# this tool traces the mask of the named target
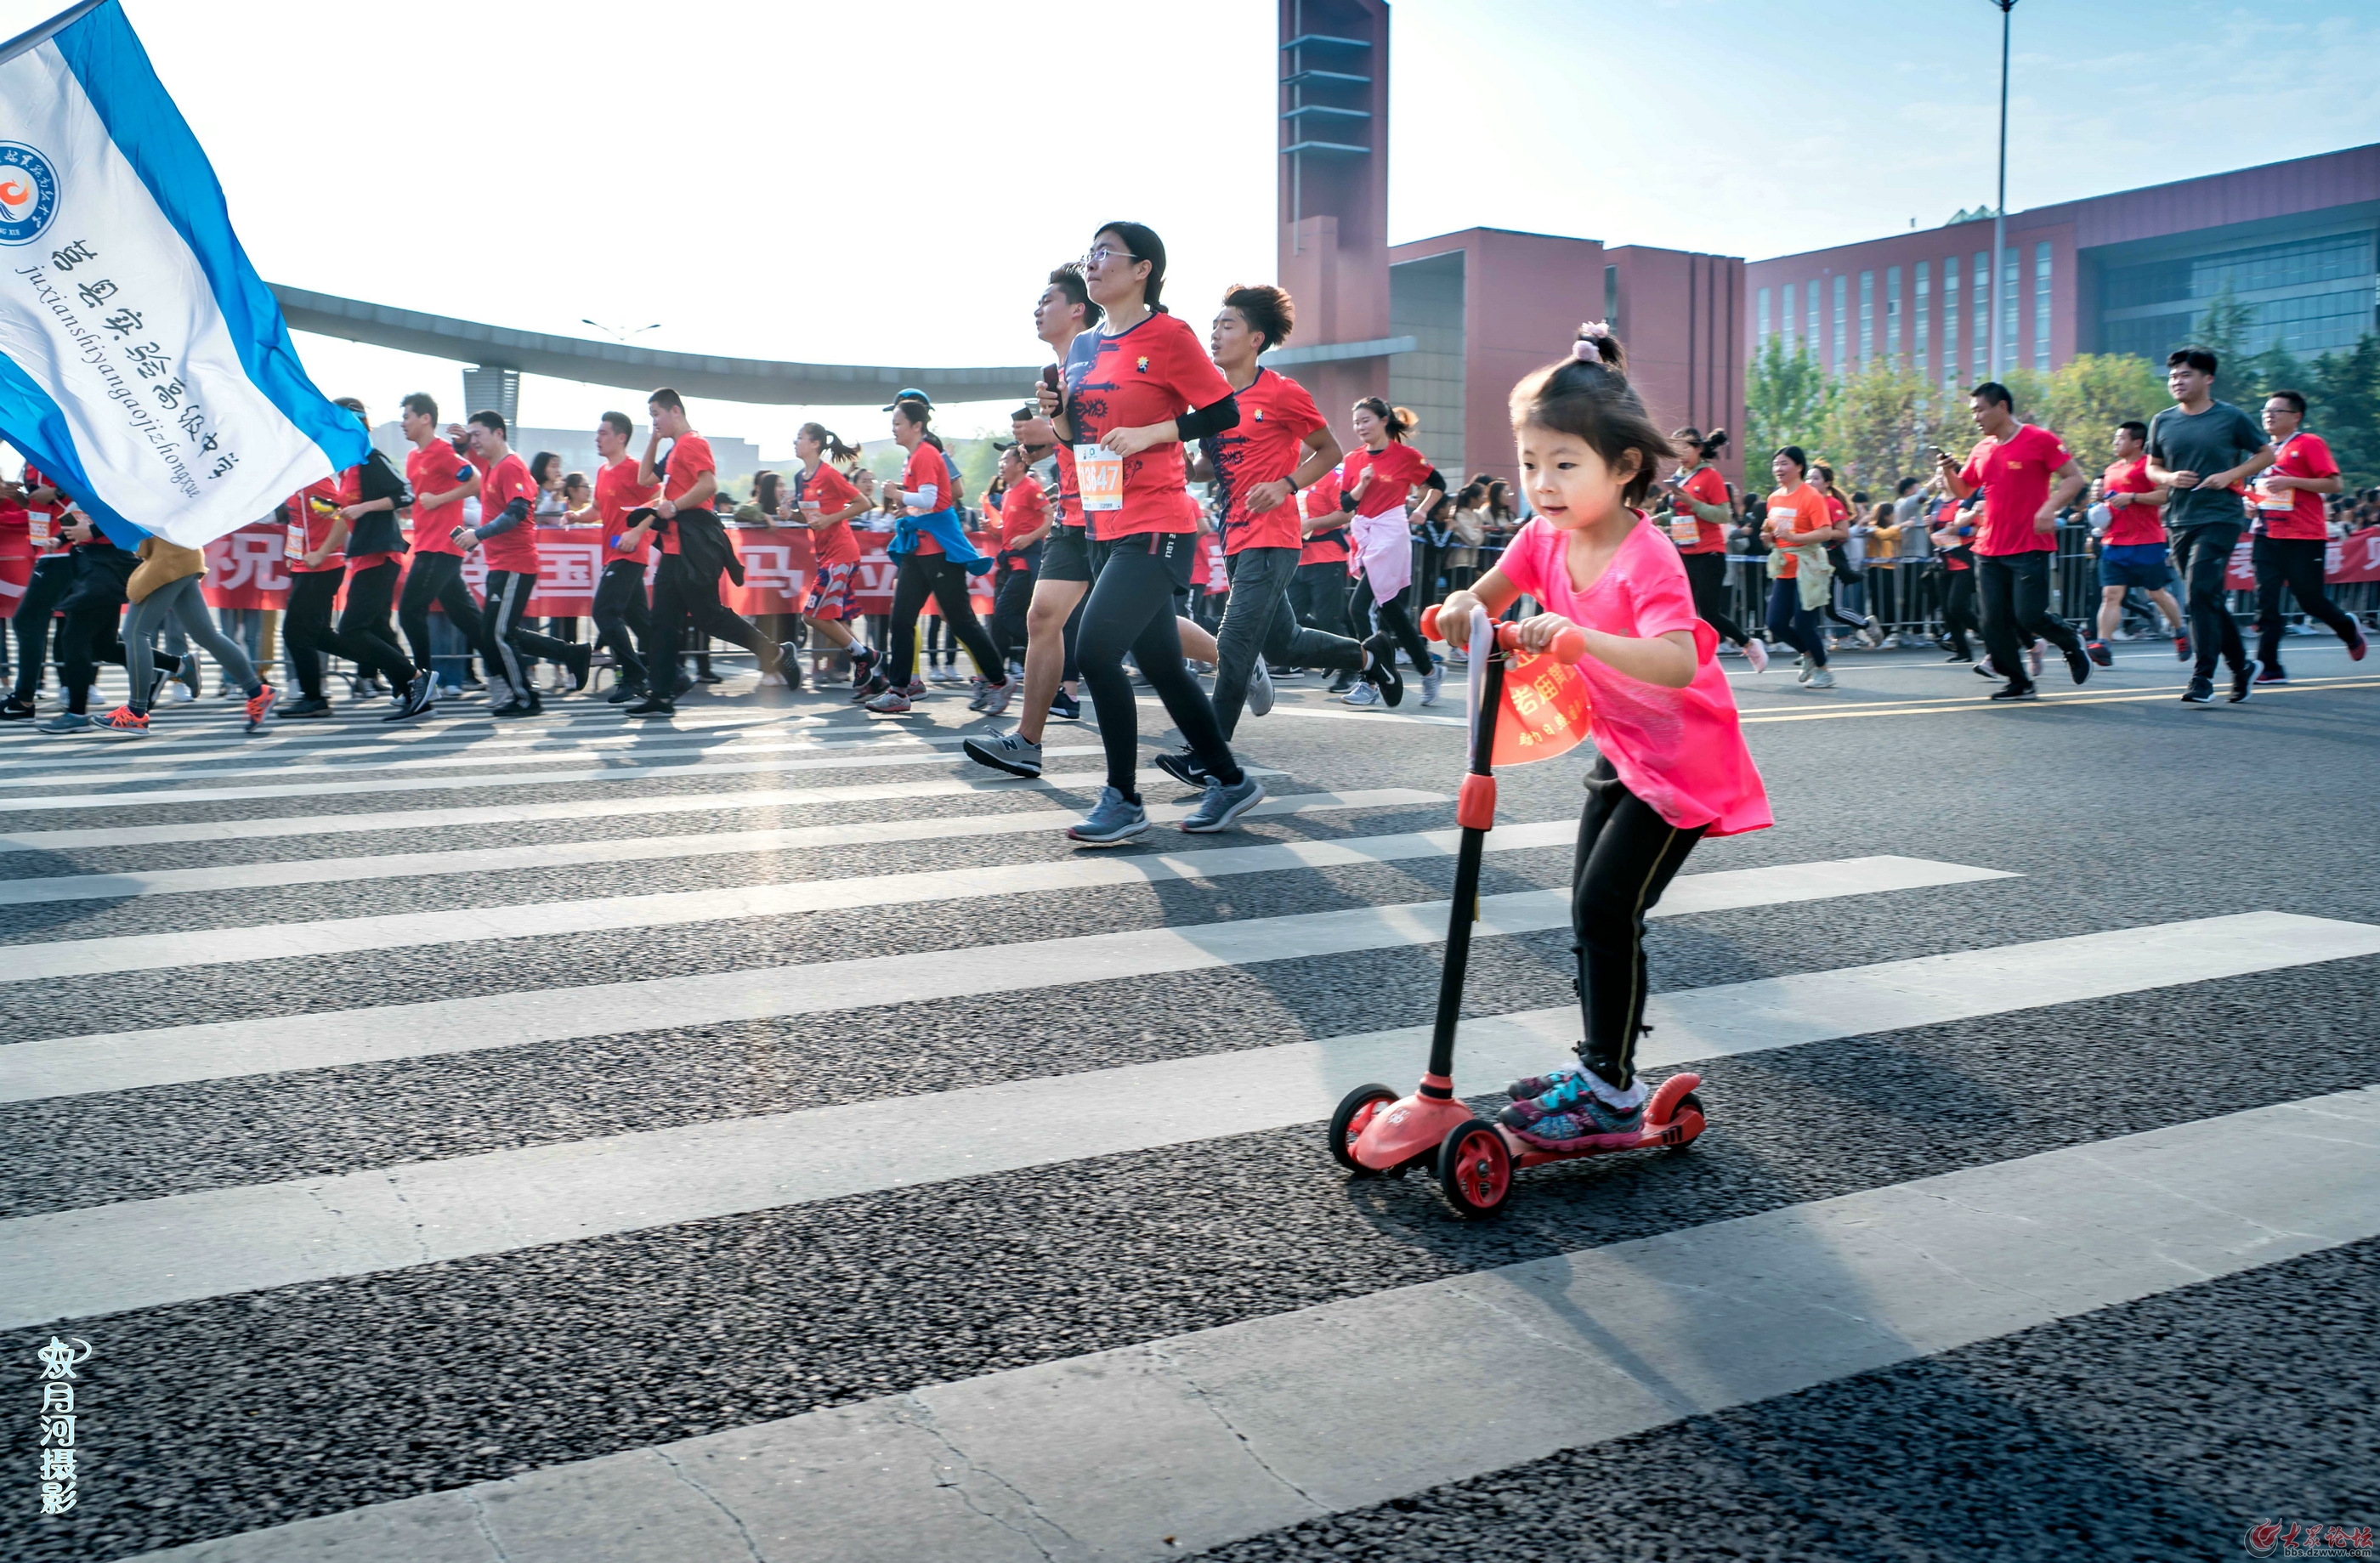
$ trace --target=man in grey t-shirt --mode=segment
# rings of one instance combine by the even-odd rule
[[[2239,407],[2211,396],[2218,364],[2214,353],[2194,347],[2176,351],[2168,357],[2168,388],[2177,405],[2156,414],[2149,427],[2146,472],[2152,481],[2171,491],[2163,515],[2177,565],[2185,579],[2187,612],[2196,661],[2182,699],[2194,705],[2211,702],[2217,652],[2231,672],[2231,704],[2246,700],[2252,691],[2252,671],[2239,630],[2224,600],[2226,569],[2247,519],[2242,499],[2236,489],[2273,462],[2273,452],[2262,430]]]

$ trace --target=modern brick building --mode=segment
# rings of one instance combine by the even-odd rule
[[[2085,351],[2161,357],[2189,338],[2226,285],[2250,312],[2249,352],[2278,344],[2303,357],[2350,345],[2380,322],[2380,144],[2009,213],[2000,275],[2012,307],[2002,311],[2000,366],[2049,370]],[[1955,384],[1986,377],[1992,224],[1989,218],[1754,262],[1745,268],[1744,347],[1754,354],[1771,337],[1809,345],[1828,369],[1841,373],[1882,359]]]
[[[1389,7],[1382,0],[1279,0],[1281,51],[1278,277],[1297,301],[1299,328],[1291,346],[1267,357],[1305,382],[1345,440],[1345,414],[1358,397],[1380,394],[1421,416],[1416,442],[1446,474],[1517,476],[1507,407],[1510,390],[1522,375],[1565,351],[1582,320],[1609,319],[1627,341],[1638,390],[1665,425],[1742,428],[1743,263],[1740,259],[1635,247],[1608,248],[1599,240],[1475,228],[1391,247],[1386,240]],[[1722,469],[1741,480],[1733,452]]]

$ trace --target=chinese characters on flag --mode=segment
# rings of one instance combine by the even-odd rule
[[[1590,697],[1585,682],[1573,668],[1546,655],[1521,658],[1507,668],[1490,762],[1497,767],[1548,759],[1567,752],[1588,735],[1591,723]]]

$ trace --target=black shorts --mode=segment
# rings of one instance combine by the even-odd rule
[[[1096,575],[1086,527],[1062,524],[1052,527],[1041,545],[1039,578],[1055,581],[1090,583]]]

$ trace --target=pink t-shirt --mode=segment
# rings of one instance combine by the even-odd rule
[[[1718,633],[1696,614],[1681,554],[1641,514],[1606,571],[1584,594],[1573,589],[1565,560],[1568,537],[1540,517],[1524,524],[1498,563],[1501,574],[1548,610],[1592,630],[1648,639],[1680,629],[1694,635],[1698,667],[1689,686],[1672,690],[1628,677],[1589,656],[1576,664],[1592,698],[1592,739],[1627,788],[1670,824],[1682,829],[1705,825],[1714,838],[1772,826],[1765,787],[1742,739],[1730,686],[1715,658]]]

